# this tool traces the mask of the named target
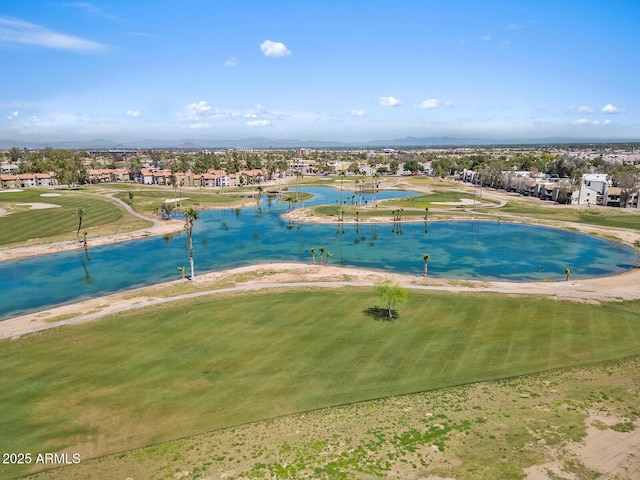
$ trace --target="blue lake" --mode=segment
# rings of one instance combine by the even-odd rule
[[[638,262],[638,254],[630,247],[591,236],[563,230],[507,223],[469,221],[389,224],[349,224],[340,229],[337,224],[302,224],[289,222],[280,216],[288,210],[288,204],[264,197],[259,205],[240,209],[202,211],[194,229],[195,274],[251,264],[281,261],[311,262],[310,249],[322,247],[333,253],[332,264],[420,275],[423,269],[422,254],[430,253],[429,276],[463,279],[516,281],[564,280],[564,269],[570,267],[574,278],[614,275],[634,267]],[[169,237],[156,237],[116,244],[13,261],[0,262],[0,319],[86,298],[179,278],[178,266],[189,268],[187,237],[184,231]],[[303,187],[305,191],[315,195],[305,206],[324,204],[335,205],[341,193],[335,189]],[[382,191],[376,196],[378,200],[414,195],[403,191]],[[344,192],[344,198],[353,193]]]

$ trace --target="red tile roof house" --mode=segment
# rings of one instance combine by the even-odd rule
[[[0,189],[11,189],[16,188],[17,182],[17,177],[16,175],[6,174],[1,174],[0,177]]]
[[[34,176],[34,174],[30,173],[25,173],[23,174],[18,174],[17,177],[17,187],[20,188],[25,188],[34,187],[36,184]]]
[[[210,173],[204,173],[200,175],[196,175],[196,179],[199,179],[199,186],[204,187],[215,187],[216,185],[216,177],[214,174]]]
[[[91,183],[100,183],[111,182],[110,170],[106,169],[91,169],[87,171],[87,180]]]
[[[153,173],[151,170],[147,169],[142,169],[140,173],[139,179],[140,183],[142,183],[148,185],[152,185],[154,182],[154,178]]]
[[[53,184],[54,177],[52,174],[48,173],[35,173],[34,176],[36,183],[37,186],[45,187],[54,185]]]
[[[131,175],[129,170],[127,169],[116,169],[111,171],[111,176],[113,180],[113,181],[122,182],[127,182],[131,181]]]
[[[170,174],[168,178],[164,171],[156,171],[152,173],[153,180],[153,184],[160,185],[166,185],[170,183]]]

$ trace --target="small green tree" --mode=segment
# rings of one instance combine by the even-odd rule
[[[569,281],[571,274],[571,270],[570,268],[566,268],[565,271],[566,281]]]
[[[171,218],[171,215],[174,209],[174,204],[170,202],[163,202],[161,205],[161,210],[165,216],[167,220]]]
[[[312,264],[315,265],[316,261],[315,255],[316,249],[311,247],[310,252],[312,256]]]
[[[385,305],[389,318],[393,318],[393,310],[395,306],[406,302],[408,298],[408,291],[397,284],[393,284],[390,280],[385,280],[380,282],[375,282],[374,289],[376,294]]]

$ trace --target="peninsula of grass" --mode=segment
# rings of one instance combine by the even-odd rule
[[[382,321],[369,314],[377,302],[371,289],[346,288],[337,290],[304,289],[264,293],[216,295],[128,312],[91,323],[55,329],[0,343],[0,363],[4,368],[0,388],[0,444],[5,452],[78,452],[85,459],[264,419],[326,407],[544,371],[627,357],[640,353],[640,301],[587,305],[563,301],[481,294],[464,295],[412,291],[394,321]],[[43,467],[0,465],[0,478],[12,478]]]
[[[78,208],[84,208],[82,227],[83,231],[89,230],[91,236],[94,236],[94,228],[125,221],[129,227],[143,228],[127,215],[110,200],[78,191],[39,189],[34,188],[18,192],[10,192],[0,193],[0,204],[8,213],[0,218],[0,245],[6,245],[19,244],[25,242],[33,243],[40,239],[46,239],[50,241],[74,238],[78,227]],[[30,209],[29,203],[44,203],[56,206],[44,209]],[[43,197],[42,194],[53,194],[60,195]]]

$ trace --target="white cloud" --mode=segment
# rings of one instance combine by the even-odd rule
[[[604,125],[611,125],[612,123],[613,122],[609,119],[608,119],[604,121],[603,124]]]
[[[547,125],[551,124],[551,121],[547,119],[540,118],[536,118],[532,120],[532,123],[535,125]]]
[[[621,111],[616,107],[611,104],[608,104],[602,108],[602,112],[605,113],[610,114],[614,114],[621,113]]]
[[[11,120],[15,119],[19,117],[19,111],[15,110],[17,111],[13,111],[4,117],[10,120]]]
[[[246,122],[246,125],[252,127],[267,127],[271,126],[271,122],[268,120],[254,120]]]
[[[510,45],[511,44],[511,40],[505,40],[501,41],[501,47],[506,47]]]
[[[180,115],[191,121],[198,121],[206,117],[213,115],[216,112],[212,106],[208,105],[206,101],[201,101],[190,104],[186,106],[184,113]]]
[[[414,105],[414,107],[422,109],[432,109],[437,108],[441,105],[440,104],[439,100],[438,100],[434,98],[431,99],[425,100],[421,102]]]
[[[486,35],[481,37],[481,40],[486,42],[491,40],[493,38],[489,35]]]
[[[188,126],[190,129],[196,129],[200,130],[204,129],[208,129],[210,126],[208,123],[204,122],[203,123],[199,123],[191,124]]]
[[[291,51],[281,42],[274,42],[270,40],[265,40],[260,46],[260,50],[265,56],[276,57],[282,57],[291,55]]]
[[[574,125],[583,126],[595,126],[599,125],[599,121],[595,120],[590,120],[582,118],[577,120],[574,123]]]
[[[64,34],[54,32],[43,27],[16,19],[7,17],[0,17],[0,42],[7,42],[38,46],[51,49],[66,50],[86,53],[106,51],[108,46],[99,43]]]
[[[583,106],[571,105],[569,108],[570,111],[574,113],[590,114],[594,112],[592,108],[587,106]]]
[[[225,61],[225,66],[232,67],[233,67],[237,66],[238,62],[237,58],[233,57],[231,57]]]
[[[511,23],[505,28],[508,30],[518,30],[524,28],[524,26],[515,23]]]
[[[383,96],[383,97],[378,98],[377,103],[382,106],[398,106],[402,104],[402,102],[398,99],[392,96]]]
[[[351,116],[358,117],[362,117],[366,116],[366,112],[363,110],[357,109],[353,109],[351,112]]]
[[[444,105],[447,108],[454,108],[454,104],[452,100],[447,100]]]
[[[134,118],[138,118],[142,116],[142,114],[140,111],[136,110],[129,110],[126,112],[126,116],[129,117]]]
[[[86,13],[90,15],[103,17],[108,19],[121,21],[122,19],[114,15],[109,14],[105,12],[99,8],[90,3],[84,2],[72,2],[63,6],[77,8],[82,10]]]

